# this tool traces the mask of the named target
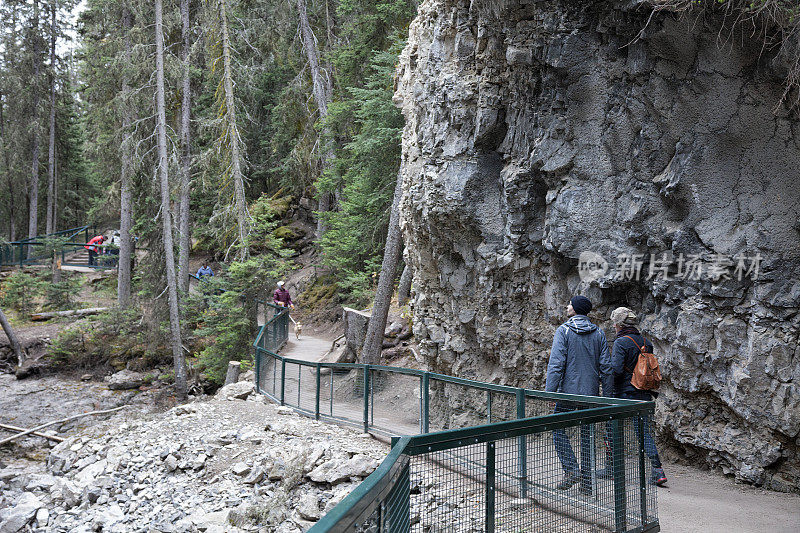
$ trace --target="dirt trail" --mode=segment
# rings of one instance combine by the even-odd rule
[[[744,532],[767,531],[774,533],[792,533],[800,531],[800,495],[784,494],[760,489],[737,483],[721,474],[666,462],[664,466],[669,478],[668,487],[658,489],[658,503],[661,531],[665,533],[720,532]],[[309,361],[318,361],[330,349],[330,341],[303,334],[299,340],[295,339],[293,331],[290,331],[290,340],[280,353],[284,356]]]

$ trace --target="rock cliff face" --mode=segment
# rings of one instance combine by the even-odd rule
[[[722,28],[717,19],[649,12],[644,2],[529,0],[428,0],[422,4],[401,60],[396,98],[405,115],[402,218],[407,258],[415,272],[414,329],[432,370],[542,388],[552,336],[571,294],[584,293],[596,304],[591,316],[614,338],[608,315],[618,305],[628,305],[643,314],[642,330],[656,345],[666,382],[656,406],[661,443],[674,445],[694,461],[704,461],[744,480],[782,490],[794,490],[800,482],[800,314],[800,120],[776,110],[782,92],[781,63],[747,35]],[[625,267],[641,263],[641,276]]]

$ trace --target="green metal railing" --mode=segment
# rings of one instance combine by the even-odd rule
[[[62,266],[79,266],[99,269],[114,268],[119,256],[112,254],[105,254],[97,256],[97,264],[89,266],[88,261],[82,261],[68,260],[71,254],[82,251],[89,240],[92,227],[87,225],[60,231],[53,233],[11,242],[0,246],[0,266],[24,266],[49,263],[51,260],[49,239],[62,239],[60,253]],[[100,248],[109,248],[100,244]]]
[[[277,308],[275,316],[262,327],[255,342],[257,390],[275,401],[321,420],[330,420],[394,438],[392,452],[372,475],[311,529],[314,533],[333,531],[373,532],[384,531],[574,531],[580,528],[623,532],[658,531],[656,492],[648,483],[645,437],[652,435],[653,403],[611,398],[566,395],[487,383],[413,369],[377,365],[309,362],[280,356],[276,353],[288,337],[288,310]],[[573,487],[559,490],[570,455],[579,473]],[[610,477],[597,475],[597,470],[607,466]]]

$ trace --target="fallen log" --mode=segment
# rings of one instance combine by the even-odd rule
[[[22,437],[39,431],[40,430],[50,426],[66,422],[87,416],[94,415],[105,414],[118,411],[124,408],[126,406],[120,406],[112,409],[95,411],[83,413],[59,420],[54,421],[29,429],[10,437],[0,440],[0,446]]]
[[[48,312],[34,313],[29,316],[32,321],[41,321],[56,317],[77,316],[83,316],[96,314],[107,311],[111,308],[108,307],[101,307],[97,308],[89,308],[73,310]]]
[[[65,438],[53,435],[49,435],[44,433],[37,432],[33,432],[31,435],[40,437],[57,442],[64,442]],[[4,424],[0,424],[0,429],[5,429],[11,431],[22,432],[26,429],[10,425]]]

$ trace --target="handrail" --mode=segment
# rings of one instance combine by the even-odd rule
[[[20,240],[4,243],[10,245],[25,245],[40,244],[35,241],[46,239],[49,237],[59,236],[72,231],[73,233],[66,238],[69,239],[73,238],[81,232],[91,228],[87,225],[82,227],[71,228],[47,234],[39,235]]]

